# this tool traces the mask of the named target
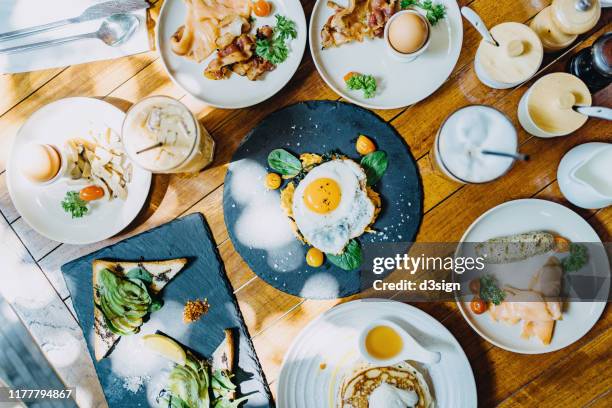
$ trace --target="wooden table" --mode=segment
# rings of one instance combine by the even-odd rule
[[[65,383],[78,386],[77,401],[82,406],[104,406],[105,402],[83,341],[59,267],[68,260],[189,213],[202,212],[210,225],[269,382],[274,390],[282,359],[291,342],[307,323],[342,300],[322,301],[305,300],[279,292],[254,275],[233,248],[224,224],[222,206],[223,183],[229,159],[245,134],[267,114],[293,102],[314,99],[339,99],[320,78],[307,51],[295,76],[281,92],[266,102],[247,109],[223,110],[207,107],[183,92],[166,77],[158,53],[151,52],[122,59],[16,75],[0,75],[0,212],[0,250],[3,276],[0,291],[11,303]],[[196,177],[156,176],[147,208],[127,230],[110,240],[89,246],[63,245],[49,240],[33,231],[15,210],[8,196],[4,171],[8,146],[20,126],[35,110],[57,99],[74,96],[100,97],[123,108],[151,94],[166,94],[182,100],[195,112],[217,141],[218,148],[214,164]],[[476,78],[472,62],[480,39],[478,33],[464,22],[464,44],[459,60],[450,78],[434,95],[415,105],[402,109],[376,112],[401,132],[417,160],[424,187],[424,218],[417,239],[423,242],[450,242],[459,239],[466,228],[483,212],[505,201],[521,198],[534,197],[556,201],[573,208],[593,226],[603,241],[612,241],[612,208],[591,211],[574,208],[562,197],[556,179],[556,169],[560,159],[571,147],[585,142],[612,141],[612,127],[603,121],[591,119],[584,127],[569,137],[545,140],[529,136],[518,125],[516,110],[521,95],[533,81],[514,89],[496,90],[485,87]],[[454,303],[416,304],[443,323],[458,339],[468,356],[475,374],[480,406],[571,406],[612,407],[611,377],[612,315],[609,306],[589,333],[573,345],[557,352],[534,356],[514,354],[493,346],[478,336],[465,322]],[[485,185],[460,185],[442,178],[432,170],[428,154],[437,129],[444,117],[459,107],[475,103],[491,105],[506,113],[517,124],[522,152],[530,154],[532,161],[517,164],[510,173],[499,180]],[[461,5],[471,5],[490,26],[506,21],[527,22],[551,2],[547,0],[461,0]],[[568,59],[579,50],[592,44],[597,37],[611,29],[610,12],[606,11],[596,28],[563,52],[547,56],[537,77],[546,73],[564,70]],[[612,106],[612,86],[594,95],[595,103]],[[310,15],[314,0],[303,0],[306,15]]]

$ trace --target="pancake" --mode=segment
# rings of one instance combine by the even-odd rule
[[[416,407],[421,408],[434,408],[433,399],[428,386],[422,374],[406,361],[393,366],[385,367],[374,367],[367,365],[360,365],[353,370],[343,383],[340,392],[337,404],[337,408],[368,408],[369,404],[368,399],[372,392],[380,385],[384,382],[400,389],[415,391],[419,397],[419,401]]]

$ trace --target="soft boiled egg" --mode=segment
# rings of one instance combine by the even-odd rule
[[[424,17],[416,12],[405,12],[398,15],[390,23],[388,34],[388,38],[391,46],[400,53],[409,54],[416,52],[424,46],[429,36],[429,27]]]
[[[26,178],[35,183],[44,183],[54,178],[57,174],[61,165],[61,159],[59,154],[55,148],[49,145],[43,144],[31,144],[22,150],[19,156],[19,161],[22,173]]]
[[[375,208],[366,191],[366,175],[362,168],[356,163],[349,159],[335,159],[320,165],[311,170],[299,183],[296,188],[293,201],[293,214],[297,227],[305,239],[314,247],[326,253],[340,254],[351,239],[362,235],[373,219]]]

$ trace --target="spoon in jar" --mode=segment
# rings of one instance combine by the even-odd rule
[[[487,28],[481,17],[472,9],[465,6],[461,8],[461,13],[474,27],[481,35],[484,39],[486,41],[496,46],[499,46],[499,44],[492,36],[490,32]]]
[[[107,45],[114,47],[123,43],[132,36],[140,24],[140,20],[135,16],[131,14],[115,14],[104,20],[99,29],[95,32],[82,34],[40,42],[28,44],[2,49],[0,49],[0,54],[8,54],[28,51],[85,39],[99,39]]]

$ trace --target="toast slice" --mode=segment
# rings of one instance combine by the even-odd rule
[[[163,261],[152,261],[132,262],[101,260],[94,260],[92,264],[93,298],[95,305],[99,303],[99,297],[96,288],[100,271],[104,269],[108,269],[119,275],[124,275],[130,270],[137,267],[141,267],[147,270],[153,277],[153,281],[149,287],[154,294],[159,293],[169,281],[173,279],[183,268],[187,263],[187,258],[179,258]],[[99,307],[94,306],[94,352],[96,361],[102,360],[114,346],[121,336],[112,332],[108,327],[103,314]]]

